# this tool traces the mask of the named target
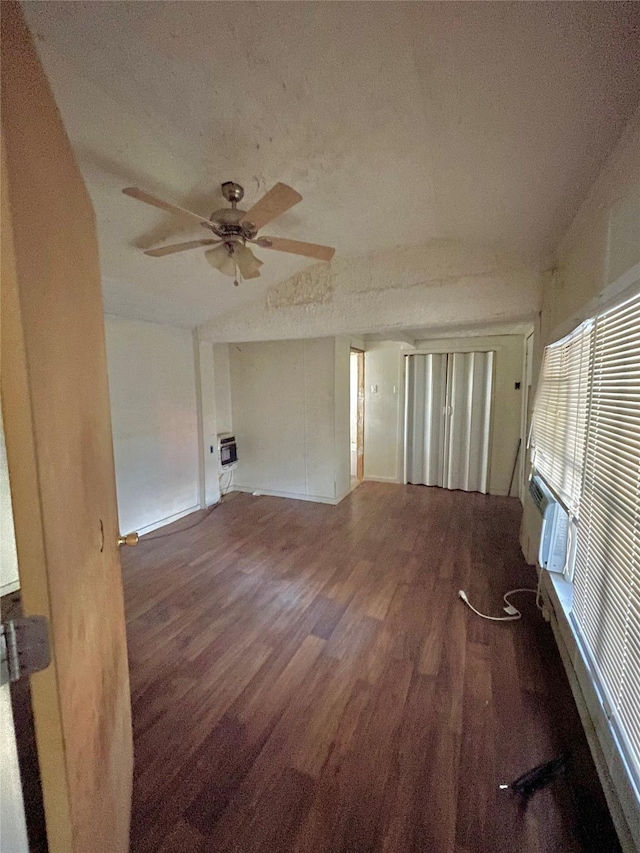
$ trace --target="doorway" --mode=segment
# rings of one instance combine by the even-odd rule
[[[352,348],[350,354],[350,465],[351,485],[352,489],[363,480],[364,474],[364,351]]]

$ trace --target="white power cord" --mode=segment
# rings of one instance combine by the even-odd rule
[[[219,477],[221,497],[226,496],[231,486],[232,481],[233,477],[233,470],[234,466],[232,465],[225,470],[219,473]],[[226,475],[228,475],[228,480],[225,488],[222,485],[222,478]]]
[[[521,612],[509,601],[509,597],[517,593],[525,592],[529,592],[536,595],[536,605],[541,611],[542,608],[539,602],[542,575],[540,574],[537,589],[527,588],[519,588],[506,592],[503,597],[505,604],[503,609],[507,615],[498,617],[490,616],[484,614],[478,611],[470,602],[465,591],[461,589],[458,594],[471,610],[479,616],[484,619],[492,621],[514,621],[522,618]]]

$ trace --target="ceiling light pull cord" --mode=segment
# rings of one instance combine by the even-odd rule
[[[511,590],[505,593],[503,597],[505,604],[504,611],[509,615],[496,617],[486,615],[477,610],[470,602],[465,591],[461,589],[458,594],[471,610],[479,616],[484,619],[492,621],[515,621],[522,618],[521,612],[509,601],[509,597],[517,593],[525,592],[529,592],[536,595],[536,604],[540,610],[538,602],[540,591],[540,581],[537,589],[527,588],[519,588]]]

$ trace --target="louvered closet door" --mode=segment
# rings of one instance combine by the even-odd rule
[[[445,421],[444,416],[446,401],[447,355],[443,354],[414,355],[408,358],[407,373],[406,439],[406,463],[407,483],[435,486],[442,486],[444,482]]]
[[[488,467],[493,366],[493,352],[452,353],[448,358],[447,399],[447,419],[444,476],[443,485],[447,488],[486,493],[488,488]]]
[[[488,486],[489,450],[493,365],[494,352],[471,353],[435,354],[409,356],[407,370],[406,441],[406,478],[408,483],[487,493]]]

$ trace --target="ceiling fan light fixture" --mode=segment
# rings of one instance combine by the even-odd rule
[[[234,248],[234,258],[243,278],[247,279],[259,277],[259,272],[260,268],[264,263],[257,258],[249,248],[241,244],[236,244]]]
[[[230,277],[235,277],[236,273],[236,261],[232,252],[231,254],[226,244],[222,244],[214,249],[205,252],[205,257],[210,265],[217,269],[223,274]]]
[[[204,246],[220,244],[204,253],[209,264],[226,276],[233,278],[236,285],[243,279],[252,279],[260,276],[260,268],[263,264],[247,246],[247,242],[269,249],[324,261],[330,261],[336,251],[331,247],[278,237],[258,237],[258,231],[265,225],[280,216],[302,200],[302,196],[290,187],[282,183],[277,183],[247,211],[238,209],[237,204],[244,196],[242,185],[229,181],[221,185],[223,196],[232,206],[215,211],[208,220],[201,216],[162,199],[138,187],[123,188],[123,193],[144,203],[198,223],[214,234],[217,239],[195,240],[148,250],[144,254],[153,257],[161,257]]]

